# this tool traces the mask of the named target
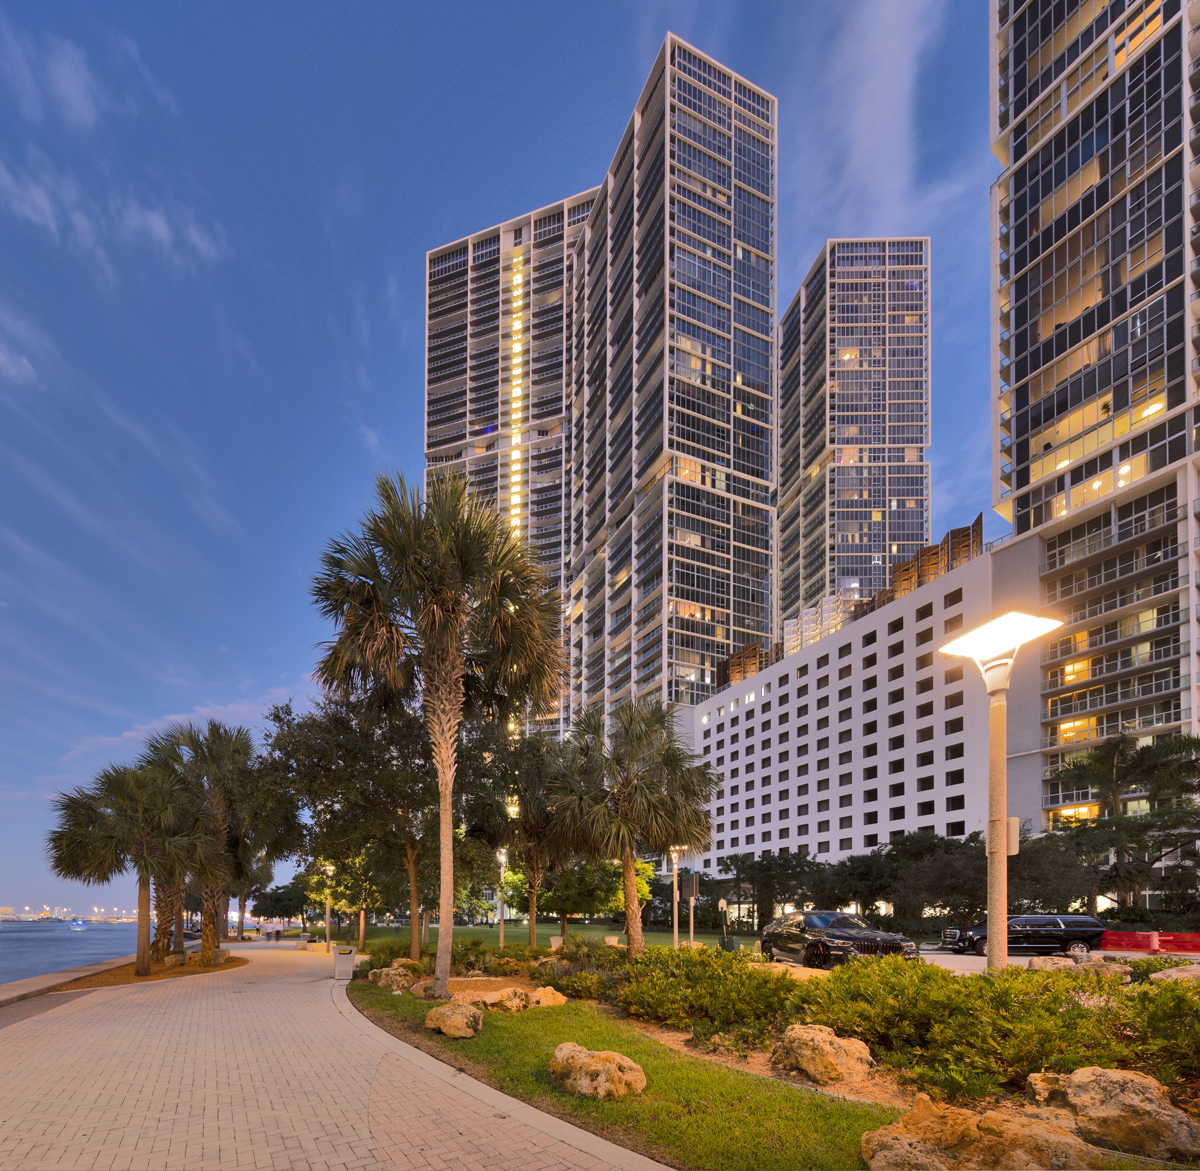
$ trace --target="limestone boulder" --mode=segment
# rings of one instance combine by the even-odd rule
[[[991,1111],[981,1114],[932,1102],[928,1095],[918,1093],[911,1108],[894,1123],[862,1136],[861,1147],[864,1160],[873,1171],[947,1171],[964,1167],[977,1171],[1035,1171],[1103,1168],[1106,1156],[1070,1131],[1051,1122]]]
[[[640,1095],[648,1083],[640,1065],[614,1051],[591,1051],[568,1041],[557,1047],[549,1066],[550,1074],[568,1090],[580,1096],[600,1099],[619,1098],[631,1093]]]
[[[432,1008],[425,1018],[425,1027],[430,1030],[439,1031],[448,1037],[464,1039],[474,1037],[482,1027],[483,1016],[479,1009],[468,1003],[460,1001],[452,1001]]]
[[[421,970],[421,964],[418,962],[406,957],[399,957],[390,964],[390,969],[405,969],[415,974],[419,974]]]
[[[505,1012],[519,1012],[530,1006],[531,1002],[530,994],[523,990],[513,987],[487,991],[461,990],[455,991],[450,995],[453,1001],[471,1004],[481,1009]]]
[[[372,969],[368,971],[368,979],[370,983],[377,984],[380,976],[384,969]]]
[[[1067,956],[1048,955],[1031,957],[1026,965],[1029,971],[1072,969],[1077,966],[1073,959]]]
[[[802,1072],[818,1084],[825,1085],[860,1079],[869,1073],[874,1064],[867,1046],[859,1040],[839,1037],[832,1029],[824,1026],[792,1025],[785,1032],[782,1040],[775,1045],[771,1057],[771,1064],[778,1070]]]
[[[1182,966],[1165,969],[1151,974],[1150,980],[1154,982],[1162,982],[1174,980],[1183,980],[1200,981],[1200,964],[1189,964]]]
[[[402,992],[407,991],[412,987],[414,980],[413,974],[405,969],[389,968],[380,971],[378,978],[375,982],[383,989],[394,992]]]
[[[1103,1147],[1153,1159],[1185,1162],[1200,1158],[1200,1124],[1172,1105],[1166,1089],[1151,1076],[1131,1071],[1087,1067],[1068,1074],[1042,1073],[1028,1076],[1027,1099],[1041,1117],[1074,1130],[1082,1140]]]
[[[549,986],[538,987],[531,995],[531,1005],[543,1007],[558,1006],[566,1004],[568,1000],[566,996]]]

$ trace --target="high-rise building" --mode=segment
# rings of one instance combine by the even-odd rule
[[[829,239],[779,323],[780,466],[778,475],[780,618],[788,624],[826,599],[863,600],[890,585],[891,567],[910,558],[931,539],[929,466],[926,460],[930,421],[930,240],[924,238]]]
[[[471,491],[495,501],[514,527],[523,528],[548,574],[563,593],[564,509],[563,490],[567,435],[564,383],[566,340],[572,333],[567,272],[574,242],[591,210],[594,190],[509,220],[429,252],[427,262],[426,473],[448,469],[465,475]]]
[[[692,705],[712,693],[718,663],[752,640],[768,644],[773,633],[770,570],[773,515],[776,99],[677,38],[668,34],[605,176],[570,265],[568,555],[571,712],[601,701],[609,710],[634,695],[657,695]]]
[[[1021,651],[1010,697],[1010,786],[1040,790],[1045,821],[1096,813],[1095,793],[1064,791],[1055,772],[1066,759],[1121,731],[1147,738],[1196,729],[1189,651],[1197,636],[1190,553],[1199,531],[1187,502],[1199,496],[1193,457],[1197,311],[1195,241],[1200,178],[1197,156],[1198,67],[1200,4],[1193,2],[1184,16],[1179,0],[998,1],[992,7],[992,145],[1005,170],[993,188],[995,508],[1012,522],[1015,538],[995,554],[994,587],[1036,580],[1035,603],[1065,622],[1046,645]],[[1146,806],[1147,794],[1129,793],[1123,802],[1130,813]]]

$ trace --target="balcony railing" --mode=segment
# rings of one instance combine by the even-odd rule
[[[1049,721],[1057,720],[1084,712],[1097,710],[1186,689],[1191,682],[1186,675],[1175,679],[1157,680],[1135,687],[1124,688],[1109,695],[1086,696],[1077,700],[1056,700],[1047,705],[1043,719]]]
[[[1171,661],[1184,657],[1189,653],[1189,644],[1185,641],[1165,647],[1159,647],[1121,658],[1111,665],[1103,661],[1095,665],[1089,663],[1086,668],[1075,673],[1071,680],[1055,682],[1048,678],[1043,682],[1042,689],[1043,693],[1070,687],[1078,687],[1095,679],[1135,669],[1154,662]]]
[[[1183,618],[1183,612],[1175,609],[1169,615],[1143,619],[1135,623],[1121,624],[1116,631],[1107,631],[1079,642],[1073,640],[1069,647],[1061,650],[1051,647],[1042,653],[1042,662],[1047,663],[1081,654],[1097,648],[1118,643],[1137,636],[1155,631],[1163,631],[1181,622]]]
[[[1076,588],[1073,582],[1043,589],[1043,601],[1048,604],[1060,601],[1136,574],[1156,566],[1163,566],[1184,556],[1184,546],[1176,544],[1158,552],[1104,569],[1097,575],[1088,575],[1087,580]]]
[[[1093,790],[1078,790],[1070,792],[1064,792],[1057,794],[1045,794],[1042,798],[1042,808],[1051,808],[1066,805],[1086,804],[1097,800],[1099,794]]]
[[[1130,521],[1090,537],[1082,538],[1055,551],[1040,567],[1040,574],[1043,575],[1147,532],[1182,519],[1185,514],[1181,506],[1154,508]],[[1200,498],[1195,502],[1194,509],[1200,516]]]
[[[1190,720],[1190,709],[1182,708],[1178,712],[1168,713],[1156,713],[1132,720],[1116,722],[1092,729],[1083,730],[1077,735],[1068,734],[1069,739],[1063,739],[1059,733],[1050,734],[1042,738],[1041,749],[1050,749],[1067,745],[1079,745],[1087,742],[1100,741],[1121,733],[1131,733],[1156,728],[1172,726]]]
[[[1188,574],[1175,576],[1163,582],[1144,583],[1133,590],[1127,595],[1094,603],[1081,611],[1071,613],[1063,618],[1066,625],[1075,625],[1150,599],[1181,590],[1188,585]]]

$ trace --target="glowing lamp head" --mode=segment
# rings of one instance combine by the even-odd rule
[[[1013,611],[1003,615],[963,635],[940,648],[940,653],[971,658],[981,665],[992,661],[1012,657],[1021,645],[1043,636],[1063,624],[1060,620]]]

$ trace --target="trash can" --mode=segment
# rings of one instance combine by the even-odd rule
[[[334,950],[334,980],[343,979],[348,980],[352,979],[354,971],[355,957],[358,950],[356,946],[337,946]]]
[[[308,950],[308,945],[310,938],[310,934],[306,932],[302,932],[296,945],[296,950]]]

